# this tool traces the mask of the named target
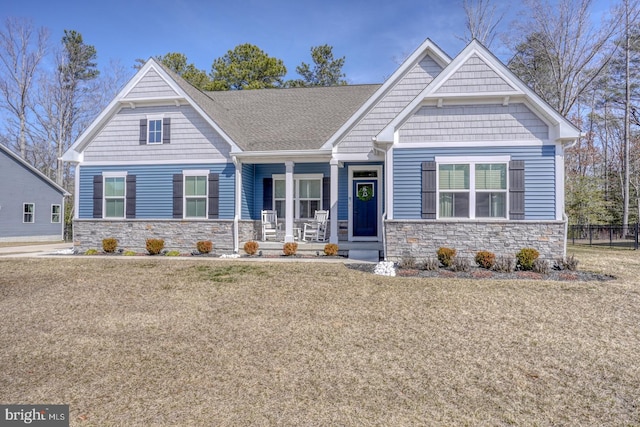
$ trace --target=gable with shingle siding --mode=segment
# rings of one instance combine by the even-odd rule
[[[443,69],[431,56],[427,56],[409,70],[404,77],[368,112],[338,144],[338,151],[344,153],[368,152],[371,148],[371,140],[386,125],[434,79]]]
[[[474,54],[445,82],[440,87],[436,92],[440,94],[449,93],[467,93],[490,92],[513,92],[516,90],[500,76],[479,56]]]
[[[160,98],[175,97],[178,95],[171,87],[154,69],[150,69],[131,90],[124,98],[125,99]]]

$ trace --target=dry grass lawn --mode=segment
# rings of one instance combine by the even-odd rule
[[[579,250],[580,267],[618,276],[618,280],[601,282],[500,281],[382,277],[347,269],[341,264],[256,262],[141,257],[0,259],[0,403],[70,404],[71,425],[121,426],[370,425],[390,426],[413,425],[640,425],[640,254],[632,251]]]

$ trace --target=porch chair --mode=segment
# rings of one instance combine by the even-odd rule
[[[273,237],[277,241],[277,230],[278,226],[277,221],[277,214],[275,210],[262,210],[261,213],[262,237],[262,241],[267,241],[269,237]]]
[[[311,241],[324,242],[326,239],[327,221],[328,223],[329,211],[327,210],[317,210],[314,214],[314,219],[310,222],[304,224],[303,233],[303,241]]]

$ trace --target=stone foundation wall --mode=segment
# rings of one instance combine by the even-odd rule
[[[74,220],[74,248],[81,252],[91,249],[102,250],[102,239],[107,238],[117,238],[119,249],[146,252],[145,243],[147,238],[159,238],[165,240],[165,249],[183,252],[189,252],[194,251],[198,240],[211,240],[215,251],[221,253],[231,253],[234,249],[233,233],[234,225],[233,220],[186,221],[180,220],[144,220],[140,219],[123,221],[89,220]],[[241,239],[253,229],[253,221],[239,223],[238,228]]]
[[[565,255],[565,221],[440,221],[426,220],[389,220],[384,223],[388,261],[398,261],[407,256],[411,256],[420,259],[435,257],[438,247],[456,248],[457,256],[467,258],[472,262],[478,251],[484,250],[493,252],[498,256],[514,256],[521,248],[532,247],[539,251],[541,258],[551,261]]]

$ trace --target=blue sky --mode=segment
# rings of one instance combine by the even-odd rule
[[[106,66],[110,60],[118,60],[122,66],[132,70],[135,59],[180,52],[199,68],[209,72],[213,61],[239,44],[250,43],[258,46],[269,55],[283,60],[288,70],[287,78],[296,78],[295,67],[303,61],[310,64],[310,47],[324,44],[332,45],[335,57],[347,56],[343,70],[351,84],[380,83],[396,69],[400,60],[429,38],[453,58],[465,45],[456,36],[464,35],[464,17],[461,0],[327,0],[319,1],[249,0],[245,1],[193,0],[113,0],[100,2],[63,0],[11,0],[0,8],[0,18],[22,17],[31,19],[35,26],[50,28],[50,40],[57,43],[61,39],[64,29],[75,30],[82,34],[85,42],[97,47],[99,68]],[[493,0],[496,5],[507,13],[501,25],[506,28],[517,12],[520,2]],[[505,55],[499,46],[493,46],[499,58]]]

